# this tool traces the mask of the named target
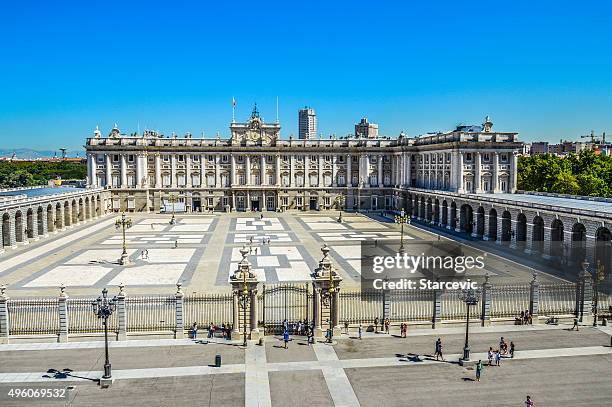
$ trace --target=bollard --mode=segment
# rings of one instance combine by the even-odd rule
[[[215,367],[219,368],[220,366],[221,368],[221,355],[219,354],[218,353],[215,357]]]

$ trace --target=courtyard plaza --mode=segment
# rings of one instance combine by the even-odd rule
[[[84,406],[99,405],[102,396],[105,403],[125,406],[171,406],[190,403],[205,406],[397,406],[414,405],[449,406],[522,405],[526,395],[530,394],[538,406],[607,406],[612,394],[612,352],[609,327],[581,327],[579,331],[572,330],[571,325],[495,326],[483,327],[472,325],[470,339],[473,360],[485,360],[485,368],[480,382],[476,382],[473,366],[462,366],[457,363],[463,349],[464,329],[456,327],[409,331],[407,338],[400,338],[395,329],[389,334],[366,332],[360,341],[354,329],[337,337],[332,345],[321,343],[308,345],[304,337],[292,336],[286,350],[280,337],[267,336],[263,346],[250,341],[244,350],[240,342],[220,339],[182,340],[137,340],[110,342],[110,353],[114,382],[110,388],[100,389],[96,382],[102,373],[104,342],[30,343],[0,345],[0,403],[4,406],[40,405],[40,399],[12,399],[7,396],[9,389],[66,389],[66,398],[61,400],[45,399],[43,405],[63,405]],[[501,336],[517,345],[514,359],[504,355],[500,366],[486,366],[486,353],[491,345],[496,350]],[[434,343],[438,337],[442,339],[445,361],[436,361],[433,355]],[[213,366],[216,354],[222,357],[221,367]]]
[[[286,283],[302,284],[311,281],[310,274],[316,267],[321,257],[321,247],[325,244],[330,247],[333,264],[343,279],[343,290],[359,290],[361,242],[399,241],[401,227],[391,219],[378,214],[344,213],[339,223],[337,211],[312,212],[258,213],[222,213],[176,214],[176,223],[170,224],[171,214],[127,213],[133,226],[126,230],[126,242],[130,265],[119,265],[122,248],[122,231],[114,225],[120,214],[108,215],[97,221],[81,225],[18,248],[0,257],[0,283],[7,285],[11,297],[56,296],[62,284],[71,296],[97,295],[106,286],[126,285],[130,295],[167,294],[174,292],[176,283],[181,283],[186,294],[228,292],[229,276],[234,272],[241,257],[239,251],[245,245],[251,250],[248,258],[259,282],[267,284]],[[545,272],[539,278],[541,282],[561,280],[553,276],[554,270],[530,264],[529,259],[508,257],[489,242],[468,242],[467,255],[488,253],[485,269],[467,277],[480,280],[488,272],[492,282],[502,284],[530,282],[535,266]],[[404,240],[433,240],[446,238],[417,225],[404,225]]]

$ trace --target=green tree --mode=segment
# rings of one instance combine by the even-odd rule
[[[576,178],[571,172],[567,171],[563,171],[558,175],[557,179],[553,185],[552,190],[557,193],[575,195],[580,192],[580,187]]]

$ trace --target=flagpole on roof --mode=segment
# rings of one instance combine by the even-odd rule
[[[234,97],[232,97],[232,123],[235,123],[235,110],[236,102]]]

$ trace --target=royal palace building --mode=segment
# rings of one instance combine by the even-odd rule
[[[401,205],[401,189],[408,187],[442,191],[476,193],[514,192],[516,188],[517,156],[522,147],[515,132],[493,132],[491,120],[487,117],[482,125],[457,127],[454,131],[433,133],[417,137],[407,137],[402,133],[397,138],[337,137],[313,139],[281,139],[280,123],[265,123],[255,107],[246,123],[230,123],[230,138],[197,139],[190,135],[165,137],[152,131],[126,136],[115,126],[106,138],[98,129],[86,143],[89,186],[110,189],[112,196],[112,209],[116,211],[166,211],[173,206],[176,211],[196,212],[213,210],[218,211],[266,210],[270,211],[335,209],[360,210],[393,209]]]

